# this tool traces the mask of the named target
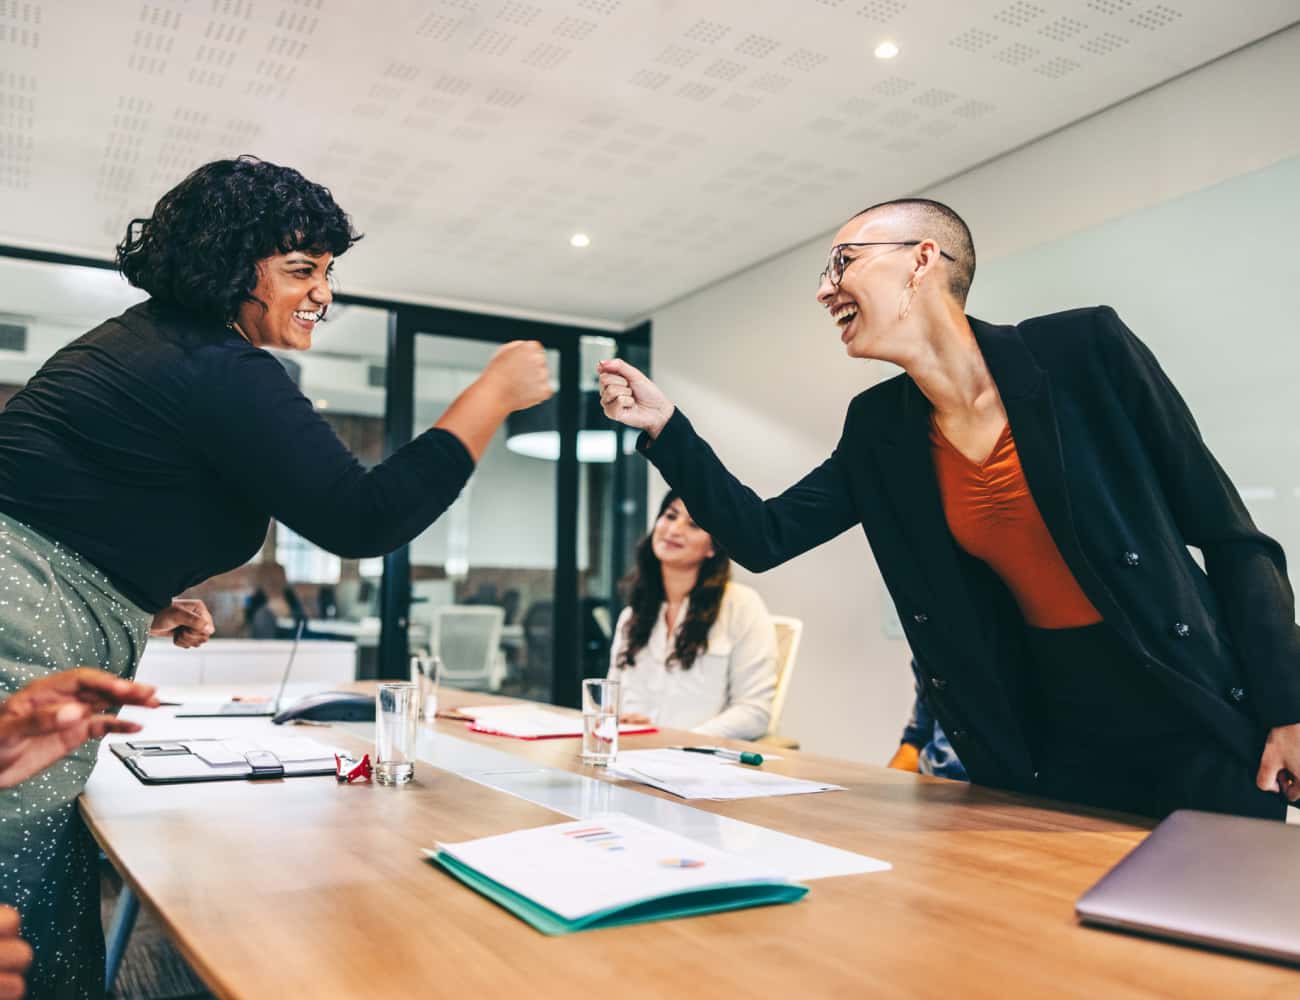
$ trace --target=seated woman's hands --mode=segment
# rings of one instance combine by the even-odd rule
[[[619,716],[619,724],[630,725],[652,725],[654,721],[650,716],[638,713],[624,713]]]
[[[193,648],[204,644],[215,631],[213,620],[202,600],[175,598],[169,607],[155,614],[149,630],[151,636],[171,636],[175,645],[184,648]]]
[[[609,418],[631,427],[645,430],[652,439],[656,438],[673,414],[675,407],[651,380],[634,367],[621,360],[613,359],[598,362],[600,400],[604,414]]]
[[[0,703],[0,788],[10,787],[43,770],[88,740],[100,738],[109,732],[130,733],[139,731],[141,725],[104,714],[105,709],[125,705],[158,706],[154,687],[129,681],[105,671],[84,667],[55,673],[32,682]]]

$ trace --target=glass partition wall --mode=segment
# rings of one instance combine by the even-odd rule
[[[411,649],[440,647],[452,683],[568,705],[576,704],[580,679],[606,670],[611,627],[621,607],[618,585],[646,522],[644,461],[630,458],[635,435],[619,432],[600,414],[595,389],[595,361],[623,353],[642,369],[648,366],[649,325],[615,336],[577,327],[396,303],[339,293],[310,350],[279,356],[300,387],[363,465],[371,466],[434,422],[451,399],[480,372],[499,343],[532,338],[545,344],[557,393],[551,401],[514,417],[498,433],[457,503],[409,546],[380,559],[342,560],[274,521],[262,548],[248,564],[204,582],[189,593],[206,601],[222,638],[285,638],[302,625],[304,636],[356,642],[358,678],[405,677]],[[57,348],[144,298],[120,278],[106,261],[0,245],[0,408]]]

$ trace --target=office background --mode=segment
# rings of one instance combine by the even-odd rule
[[[1201,0],[1173,5],[1111,0],[963,4],[961,24],[944,24],[944,8],[895,0],[712,4],[705,18],[665,3],[399,3],[387,21],[349,35],[345,7],[220,0],[200,6],[169,2],[86,6],[14,2],[0,7],[0,243],[104,258],[128,219],[206,158],[248,151],[297,166],[333,188],[368,236],[340,265],[343,291],[567,326],[588,385],[591,365],[649,322],[652,371],[740,476],[762,492],[778,491],[823,458],[837,437],[848,398],[890,371],[849,362],[812,293],[834,226],[860,205],[912,192],[946,200],[971,221],[981,259],[970,312],[996,322],[1099,301],[1113,304],[1163,360],[1261,525],[1297,552],[1300,473],[1290,415],[1297,356],[1291,300],[1297,279],[1300,36],[1289,0],[1263,0],[1237,13]],[[610,590],[623,538],[614,524],[616,471],[583,464],[564,494],[554,462],[518,456],[501,435],[462,503],[411,548],[409,585],[429,602],[519,591],[518,626],[532,605],[556,599],[557,548],[569,547],[568,600]],[[782,728],[815,751],[880,762],[894,747],[912,695],[907,651],[861,533],[856,532],[754,581],[773,612],[804,619],[803,645]],[[321,332],[314,352],[297,357],[303,386],[365,460],[382,455],[390,340],[386,309],[352,302]],[[109,273],[0,259],[1,319],[28,331],[22,351],[0,356],[0,380],[19,385],[54,348],[137,298]],[[427,422],[484,361],[492,344],[425,329],[415,341],[413,420]],[[378,613],[378,566],[334,566],[286,533],[276,533],[263,556],[289,569],[304,600],[331,578],[369,582],[358,621]],[[944,43],[907,51],[896,67],[869,61],[860,39],[902,30]],[[619,18],[658,17],[631,57],[619,51]],[[605,94],[582,89],[575,64],[618,80]],[[571,540],[556,534],[563,497],[578,505]],[[233,617],[255,585],[243,577],[229,590]],[[592,231],[586,255],[566,245],[575,229]],[[662,488],[654,479],[638,496],[640,517]]]

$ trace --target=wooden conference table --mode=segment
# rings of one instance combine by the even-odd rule
[[[214,993],[223,998],[346,997],[896,997],[1264,997],[1300,995],[1299,970],[1078,926],[1073,901],[1144,836],[1151,823],[1117,814],[1057,809],[1047,802],[805,753],[787,751],[765,769],[846,785],[848,791],[725,802],[694,801],[691,806],[890,861],[892,872],[813,880],[808,898],[798,903],[548,938],[422,860],[420,848],[568,820],[565,816],[422,762],[405,788],[337,784],[329,777],[145,787],[113,758],[100,761],[82,799],[82,813],[107,855]],[[439,720],[438,730],[519,756],[522,764],[594,774],[577,760],[577,740],[523,741],[468,733],[462,723]],[[194,728],[159,711],[152,714],[145,736],[200,736]],[[297,727],[286,731],[365,751],[366,743],[335,728]],[[680,744],[688,734],[665,731],[622,741],[625,749]],[[223,721],[224,735],[256,736],[267,720]],[[444,706],[503,700],[443,689]]]

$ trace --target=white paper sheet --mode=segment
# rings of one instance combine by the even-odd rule
[[[842,786],[793,778],[706,754],[695,754],[673,749],[652,749],[620,752],[608,769],[611,776],[640,782],[666,791],[685,799],[731,800],[756,797],[812,793],[835,790],[844,790]]]

